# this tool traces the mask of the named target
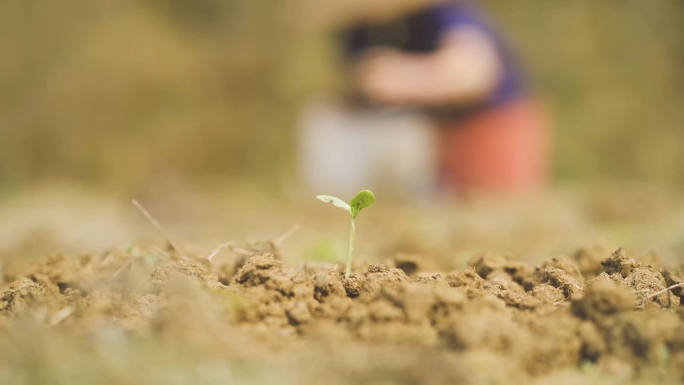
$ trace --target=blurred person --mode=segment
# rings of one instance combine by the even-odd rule
[[[328,119],[310,119],[304,129],[304,158],[305,172],[314,188],[326,188],[335,190],[369,188],[375,183],[398,181],[393,187],[420,194],[435,188],[440,192],[459,193],[478,191],[501,193],[532,192],[544,188],[549,170],[550,124],[543,108],[531,91],[520,64],[502,35],[477,7],[464,1],[413,1],[401,15],[366,18],[345,29],[341,34],[344,62],[350,73],[351,91],[341,108],[316,111],[320,118],[328,113]],[[411,112],[420,111],[435,128],[431,136]]]

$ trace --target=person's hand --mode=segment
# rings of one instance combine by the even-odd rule
[[[370,102],[388,105],[404,105],[411,104],[417,88],[417,83],[422,82],[419,78],[424,71],[420,71],[420,61],[425,60],[411,55],[388,49],[376,49],[365,54],[360,60],[356,67],[355,75],[356,87]]]
[[[452,31],[443,37],[439,49],[434,52],[425,54],[414,54],[385,49],[377,49],[367,52],[359,61],[355,69],[355,86],[366,99],[372,103],[394,106],[418,106],[468,104],[488,97],[498,83],[502,72],[502,64],[493,41],[480,31],[469,27],[463,27]]]

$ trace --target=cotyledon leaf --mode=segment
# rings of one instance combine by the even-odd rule
[[[369,190],[362,190],[351,200],[350,204],[351,208],[350,212],[353,218],[355,218],[361,210],[370,206],[374,203],[375,197],[373,193]]]
[[[331,203],[335,206],[343,209],[351,213],[351,209],[350,205],[339,198],[331,196],[325,195],[318,195],[317,198],[318,199],[324,202]]]

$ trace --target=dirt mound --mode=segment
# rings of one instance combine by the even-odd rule
[[[441,275],[407,277],[402,270],[372,264],[363,274],[355,273],[349,281],[344,281],[339,271],[315,272],[294,269],[266,254],[252,257],[233,279],[231,287],[256,305],[245,323],[262,325],[276,335],[320,336],[322,326],[327,334],[351,336],[360,341],[407,344],[457,350],[484,350],[514,358],[517,366],[524,369],[527,375],[534,376],[593,362],[608,370],[623,361],[635,373],[650,365],[660,363],[658,354],[667,349],[670,357],[684,355],[675,339],[675,328],[684,326],[675,314],[638,311],[646,303],[662,309],[678,309],[679,301],[673,294],[663,293],[652,297],[644,296],[664,289],[665,279],[661,273],[626,257],[622,249],[603,261],[606,270],[586,285],[576,263],[568,257],[552,258],[536,268],[500,256],[484,255],[474,258],[470,264],[472,268]],[[659,324],[655,331],[647,328],[646,320]],[[643,341],[647,333],[652,333],[652,341]]]
[[[301,357],[330,344],[344,351],[357,351],[356,358],[367,357],[370,351],[387,347],[400,359],[419,363],[421,354],[437,362],[453,362],[452,354],[463,358],[458,365],[446,364],[434,373],[426,373],[426,382],[441,383],[484,380],[502,384],[507,379],[529,380],[572,370],[582,373],[588,368],[604,374],[678,380],[684,380],[684,312],[679,308],[682,290],[665,290],[667,286],[681,282],[678,271],[646,265],[631,258],[621,249],[601,260],[599,272],[582,251],[575,257],[557,256],[535,267],[500,255],[484,254],[472,257],[468,268],[447,273],[421,273],[413,264],[409,270],[377,264],[356,264],[363,267],[345,281],[342,271],[293,267],[270,253],[235,257],[232,267],[213,263],[203,258],[184,258],[156,249],[139,252],[111,252],[101,256],[72,259],[56,255],[31,268],[0,292],[0,325],[10,329],[24,314],[42,313],[44,322],[54,327],[71,328],[87,334],[111,326],[142,336],[169,336],[207,342],[235,330],[255,338],[266,351],[288,351]],[[325,364],[340,371],[360,371],[372,376],[383,371],[372,360]],[[484,376],[483,366],[496,365],[507,369],[504,376]],[[312,344],[305,354],[292,343]]]

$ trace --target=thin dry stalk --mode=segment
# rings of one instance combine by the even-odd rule
[[[178,246],[159,223],[156,219],[154,219],[151,215],[137,200],[133,199],[132,203],[146,218],[164,237],[171,246],[179,255],[183,260],[187,261],[189,260],[181,250]]]
[[[213,250],[206,258],[211,262],[216,255],[222,250],[227,247],[231,246],[236,242],[233,240],[231,240],[220,245]]]
[[[675,288],[684,286],[684,282],[676,284],[675,284],[671,286],[652,294],[647,296],[647,299],[650,299],[659,295]]]
[[[65,307],[55,314],[54,314],[50,320],[50,325],[54,326],[58,324],[67,318],[73,313],[74,309],[71,307]]]
[[[150,249],[160,255],[170,259],[174,259],[169,253],[168,251],[161,248],[161,247],[156,246],[152,245],[154,246],[150,246]]]
[[[283,234],[273,240],[274,245],[280,245],[297,231],[299,230],[301,226],[299,224],[295,224]]]
[[[114,278],[115,278],[122,272],[129,267],[133,266],[132,265],[133,258],[131,258],[127,261],[114,272],[111,277]]]
[[[652,294],[643,296],[640,301],[640,305],[635,308],[639,309],[643,309],[646,305],[647,301],[659,295],[670,291],[675,288],[684,286],[684,282],[675,284],[668,287]],[[648,288],[643,290],[632,292],[636,294],[643,293],[647,293],[649,292]],[[668,294],[668,308],[672,305],[671,298]]]
[[[101,268],[104,268],[108,266],[114,261],[115,255],[110,250],[101,262],[100,265]]]
[[[230,246],[231,251],[232,251],[238,254],[249,256],[251,256],[255,254],[254,252],[244,249]]]

